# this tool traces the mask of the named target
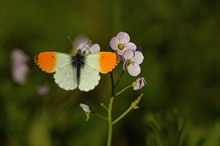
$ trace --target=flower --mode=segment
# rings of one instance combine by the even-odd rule
[[[93,53],[97,53],[100,52],[100,46],[97,44],[92,44],[92,43],[89,39],[88,37],[81,35],[77,36],[74,40],[73,45],[73,51],[72,51],[74,55],[77,51],[79,51],[83,54]]]
[[[89,106],[85,104],[81,103],[80,106],[85,113],[86,115],[86,121],[88,121],[91,111]]]
[[[142,53],[142,52],[139,51],[127,50],[125,52],[124,50],[123,56],[124,60],[125,60],[123,64],[123,68],[126,72],[126,69],[131,76],[136,76],[140,74],[141,70],[140,66],[139,66],[143,61],[144,57]]]
[[[13,50],[11,54],[12,66],[12,77],[15,82],[21,85],[25,84],[26,83],[27,75],[29,71],[29,68],[27,64],[29,60],[29,58],[23,51],[19,49],[14,49],[16,50]]]
[[[47,95],[48,94],[50,89],[48,85],[39,85],[37,88],[37,93],[42,96],[45,95]]]
[[[116,50],[119,55],[122,55],[125,50],[136,50],[136,45],[134,43],[130,42],[130,36],[125,32],[119,32],[116,37],[113,37],[110,41],[110,45],[113,50]]]
[[[89,113],[91,112],[90,107],[88,105],[81,103],[80,106],[84,112]]]
[[[138,78],[137,78],[135,82],[132,83],[132,86],[134,90],[138,90],[142,88],[147,84],[144,78],[142,77]]]

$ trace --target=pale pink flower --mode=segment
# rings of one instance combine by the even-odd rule
[[[123,68],[125,71],[129,71],[127,72],[132,76],[136,76],[140,74],[141,70],[140,66],[139,66],[143,61],[144,57],[142,53],[142,52],[139,51],[127,50],[125,52],[124,50],[123,57],[124,59]]]
[[[136,45],[134,43],[130,42],[130,36],[125,32],[120,32],[116,35],[118,36],[113,37],[110,41],[110,45],[113,50],[118,51],[116,52],[120,55],[123,55],[123,52],[126,50],[136,50]]]
[[[84,54],[92,53],[96,53],[100,52],[100,46],[96,43],[97,44],[92,44],[92,43],[89,39],[88,37],[84,36],[77,36],[74,41],[73,44],[74,48],[78,51],[79,51]]]
[[[91,112],[90,107],[88,105],[81,103],[80,102],[80,106],[84,112],[89,113]]]
[[[42,96],[47,95],[48,94],[50,89],[48,85],[39,85],[37,88],[37,93]]]
[[[12,72],[12,77],[15,82],[22,85],[26,83],[27,77],[28,71],[29,73],[29,68],[27,62],[28,64],[29,58],[22,50],[18,49],[15,50],[13,50],[11,54],[11,58],[12,66],[11,70]]]
[[[138,90],[142,88],[147,84],[144,78],[142,77],[138,78],[137,78],[135,82],[133,82],[132,86],[134,90]]]

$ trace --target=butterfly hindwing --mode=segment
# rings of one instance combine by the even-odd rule
[[[88,91],[93,89],[98,85],[100,78],[99,71],[93,68],[89,65],[85,63],[80,69],[80,75],[79,86],[78,88],[82,91]]]
[[[78,85],[77,84],[77,71],[75,67],[73,67],[71,63],[68,64],[60,68],[55,72],[54,77],[55,81],[59,86],[60,87],[66,90],[71,90],[76,89]]]

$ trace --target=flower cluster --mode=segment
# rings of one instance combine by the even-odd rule
[[[130,41],[130,36],[125,32],[120,32],[116,35],[118,36],[113,37],[110,41],[110,45],[112,49],[116,51],[118,55],[122,58],[123,64],[123,69],[128,72],[131,76],[135,76],[135,77],[139,75],[141,71],[141,69],[139,65],[143,62],[144,57],[142,52],[138,50],[135,44],[131,42]]]
[[[19,49],[14,49],[16,50],[13,50],[11,54],[12,67],[11,71],[12,69],[12,77],[14,81],[18,84],[22,85],[26,83],[27,79],[27,77],[29,70],[28,64],[29,60],[29,58],[23,51]]]

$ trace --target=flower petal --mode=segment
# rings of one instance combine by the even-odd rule
[[[141,78],[137,78],[135,82],[134,81],[132,85],[134,90],[138,90],[142,88],[146,85],[146,82],[144,78],[142,76]]]
[[[144,58],[143,53],[139,51],[135,51],[135,54],[133,60],[135,63],[140,64],[142,63]]]
[[[110,45],[113,50],[118,50],[119,39],[117,37],[113,37],[110,41]]]
[[[123,43],[127,44],[130,40],[130,36],[125,32],[120,32],[117,34],[117,38],[118,37],[120,42]]]
[[[127,71],[128,61],[126,59],[123,63],[123,70],[126,71]]]
[[[126,44],[126,49],[132,50],[136,50],[136,48],[137,48],[135,44],[131,42],[130,42]]]
[[[90,41],[88,37],[83,35],[78,35],[80,36],[77,36],[74,40],[73,44],[74,48],[79,48],[83,47],[79,45],[82,44],[84,47],[84,44],[88,43]]]
[[[132,76],[136,76],[140,74],[141,70],[140,66],[137,64],[135,63],[132,65],[127,66],[128,73]]]
[[[85,104],[81,103],[80,102],[80,106],[84,112],[90,113],[91,111],[89,106]]]
[[[100,52],[100,46],[97,44],[93,44],[89,49],[90,53],[96,53]]]
[[[133,50],[126,50],[123,52],[123,56],[125,60],[132,59],[134,57],[135,53]]]

